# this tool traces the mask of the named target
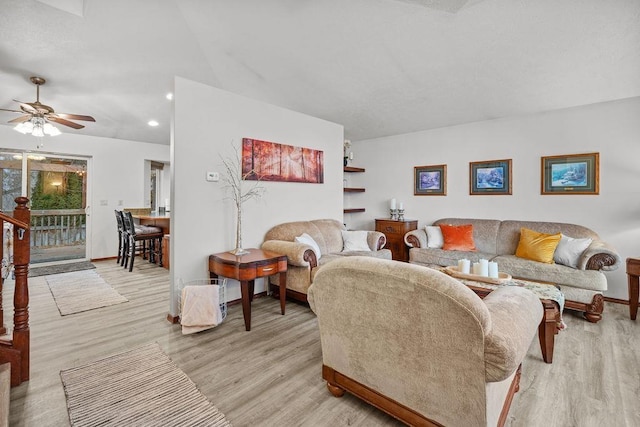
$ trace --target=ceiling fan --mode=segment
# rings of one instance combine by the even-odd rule
[[[31,103],[13,100],[19,104],[20,110],[13,110],[0,108],[1,111],[6,111],[26,114],[10,121],[7,123],[16,123],[17,125],[15,129],[23,133],[30,133],[35,136],[43,136],[46,134],[54,136],[60,134],[60,131],[48,122],[53,122],[76,129],[84,128],[84,125],[76,123],[70,120],[78,120],[96,122],[92,116],[62,113],[57,113],[50,106],[43,104],[39,101],[39,89],[41,85],[45,84],[46,80],[41,77],[30,77],[31,82],[35,84],[37,89],[37,96],[36,101]]]

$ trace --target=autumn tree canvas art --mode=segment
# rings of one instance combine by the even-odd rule
[[[324,183],[323,166],[323,151],[312,149],[247,138],[242,139],[242,166],[243,176],[248,180],[277,181],[312,183]]]

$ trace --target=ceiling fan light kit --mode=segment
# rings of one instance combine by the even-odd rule
[[[39,98],[39,87],[47,81],[41,77],[30,77],[31,82],[35,84],[37,89],[37,98],[35,102],[31,103],[22,102],[14,99],[20,106],[20,110],[16,110],[0,109],[0,110],[26,114],[18,118],[9,121],[9,123],[18,123],[13,129],[24,134],[30,134],[37,137],[42,137],[46,135],[53,136],[61,135],[61,131],[49,122],[52,122],[77,129],[83,128],[84,126],[69,120],[79,120],[96,122],[94,118],[90,116],[73,114],[59,113],[55,113],[54,109],[47,105],[40,103]]]

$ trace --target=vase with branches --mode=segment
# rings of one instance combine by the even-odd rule
[[[221,158],[225,172],[222,177],[225,189],[231,195],[225,198],[230,199],[234,202],[236,210],[236,248],[230,252],[238,256],[250,253],[242,247],[242,225],[243,203],[251,199],[259,199],[264,194],[265,189],[260,183],[260,178],[254,169],[244,173],[242,169],[242,149],[231,143],[236,155],[232,157]],[[259,179],[251,183],[247,182],[246,177],[256,175]]]

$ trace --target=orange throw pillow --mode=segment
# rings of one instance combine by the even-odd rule
[[[554,263],[554,253],[561,239],[561,233],[551,234],[540,233],[526,228],[521,228],[521,236],[515,254],[517,257],[550,264]]]
[[[473,225],[471,224],[455,226],[456,225],[449,225],[441,224],[440,226],[442,233],[444,242],[442,250],[471,251],[476,251],[476,249],[473,237]]]

